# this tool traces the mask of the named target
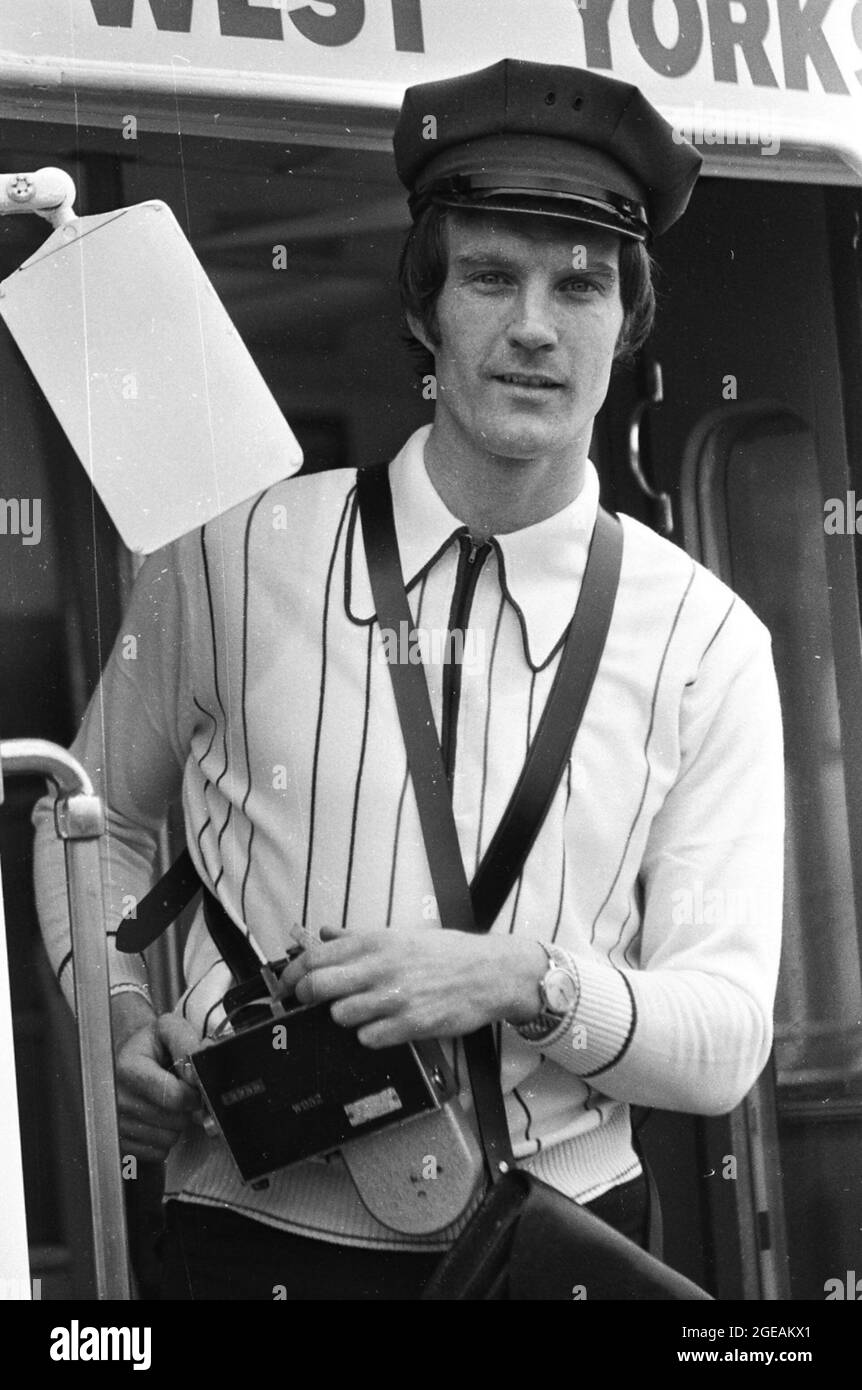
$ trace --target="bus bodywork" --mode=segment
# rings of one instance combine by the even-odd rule
[[[664,1195],[668,1259],[723,1298],[822,1299],[859,1257],[853,1239],[861,1223],[862,1048],[859,924],[862,917],[862,697],[856,493],[862,499],[860,231],[862,204],[862,5],[846,0],[800,5],[794,0],[629,0],[486,0],[335,0],[330,4],[261,0],[74,0],[68,5],[0,0],[0,170],[58,165],[72,173],[86,214],[162,197],[173,208],[306,452],[306,467],[353,466],[385,457],[430,413],[431,384],[414,381],[400,344],[393,269],[408,215],[388,148],[404,86],[512,57],[585,66],[638,84],[706,160],[688,215],[657,246],[661,316],[636,371],[617,374],[592,449],[609,503],[661,527],[671,515],[674,539],[716,570],[751,603],[773,632],[787,736],[788,806],[786,929],[774,1061],[746,1103],[726,1119],[653,1116],[644,1137]],[[117,630],[133,567],[6,334],[2,339],[3,499],[19,503],[0,538],[0,646],[6,663],[0,737],[41,734],[68,743]],[[84,1158],[69,1059],[70,1021],[42,958],[29,881],[29,809],[39,786],[8,782],[1,826],[30,1268],[45,1297],[92,1296]],[[147,1236],[158,1201],[158,1175],[146,1174],[127,1193],[139,1288],[151,1280]],[[32,219],[0,219],[0,275],[7,275],[45,236]],[[162,1004],[179,990],[179,950],[177,941],[153,951],[152,970]],[[134,363],[118,362],[116,386],[134,408]],[[39,502],[39,543],[26,544],[19,518]],[[13,1135],[3,1161],[21,1172]],[[707,921],[710,903],[692,904]]]

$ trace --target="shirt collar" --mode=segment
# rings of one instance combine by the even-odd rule
[[[520,621],[527,660],[535,670],[546,664],[557,648],[571,618],[578,596],[599,501],[599,483],[595,467],[587,460],[584,485],[576,498],[560,511],[536,524],[492,538],[499,564],[501,585]],[[468,528],[448,510],[430,480],[424,462],[424,448],[432,426],[427,425],[414,432],[389,467],[398,546],[406,585],[409,590],[459,535],[468,534]],[[362,544],[360,524],[355,514],[349,541],[346,604],[349,616],[358,622],[370,622],[375,611]]]

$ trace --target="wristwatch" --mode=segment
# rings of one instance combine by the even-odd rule
[[[558,947],[539,942],[548,957],[549,967],[538,985],[542,1008],[535,1018],[517,1026],[517,1030],[524,1039],[532,1042],[545,1040],[572,1022],[580,996],[580,983],[576,966],[570,955]]]

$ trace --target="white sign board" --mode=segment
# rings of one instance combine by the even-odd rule
[[[127,546],[138,554],[151,552],[299,469],[302,452],[279,408],[168,206],[155,201],[101,215],[75,219],[53,233],[36,254],[0,285],[0,311]]]
[[[286,137],[285,105],[304,104],[331,116],[339,107],[391,115],[411,83],[456,74],[509,56],[585,67],[636,83],[718,168],[729,144],[744,144],[780,157],[758,161],[758,177],[790,177],[782,161],[796,159],[798,168],[819,152],[821,166],[843,166],[846,179],[862,178],[862,5],[852,0],[568,0],[306,0],[29,0],[0,0],[0,110],[26,115],[27,92],[42,112],[96,95],[117,104],[118,115],[162,110],[165,121],[180,119],[182,102],[209,102],[213,130],[229,130],[232,106],[268,107],[272,135]]]

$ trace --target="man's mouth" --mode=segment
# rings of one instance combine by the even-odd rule
[[[505,384],[527,389],[548,390],[563,389],[563,383],[546,375],[529,373],[505,373],[503,374],[495,374],[495,379]]]

